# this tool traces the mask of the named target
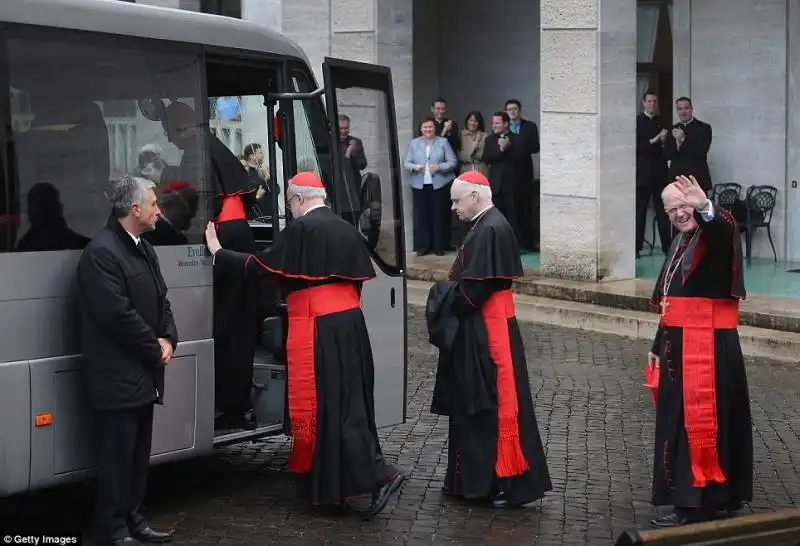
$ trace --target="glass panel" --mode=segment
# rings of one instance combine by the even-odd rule
[[[15,145],[16,178],[10,204],[20,216],[13,244],[17,251],[50,251],[82,248],[107,222],[110,211],[104,192],[109,180],[129,173],[154,180],[165,218],[156,227],[154,244],[173,245],[202,242],[208,208],[201,112],[196,112],[195,103],[200,93],[199,49],[157,46],[143,40],[41,30],[33,37],[8,38],[7,45],[12,104],[12,128]],[[183,102],[185,130],[171,141],[161,120],[168,104],[175,101]],[[148,102],[150,108],[140,107],[138,100]]]
[[[393,189],[392,154],[397,152],[392,149],[388,121],[387,96],[384,91],[356,86],[335,90],[337,103],[341,161],[343,184],[336,188],[336,194],[339,205],[338,213],[354,225],[364,236],[380,262],[392,269],[400,267],[397,215]]]
[[[211,132],[218,139],[234,154],[238,157],[248,174],[252,188],[261,188],[254,200],[246,200],[247,217],[250,222],[260,222],[271,225],[273,216],[274,200],[282,201],[276,197],[282,194],[283,183],[281,173],[273,180],[275,170],[270,168],[268,160],[268,111],[264,103],[264,94],[224,96],[217,97],[209,96],[210,113],[214,112],[210,124]],[[254,94],[261,85],[259,78],[251,78]],[[218,65],[210,65],[208,70],[216,70]],[[270,193],[274,191],[278,192],[274,198]],[[212,76],[217,81],[223,78]]]
[[[642,63],[648,63],[653,61],[655,50],[658,28],[659,17],[662,3],[639,3],[637,6],[637,62]]]

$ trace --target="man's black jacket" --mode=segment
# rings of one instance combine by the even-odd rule
[[[138,249],[133,239],[115,218],[111,218],[106,226],[89,244],[83,252],[78,265],[77,287],[81,312],[81,337],[91,404],[95,409],[112,410],[135,408],[155,402],[162,403],[164,391],[164,367],[160,362],[162,352],[158,337],[168,338],[174,350],[178,343],[178,334],[167,296],[167,290],[154,248],[142,238]]]

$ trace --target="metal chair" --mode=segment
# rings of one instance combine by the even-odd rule
[[[777,262],[777,256],[772,237],[770,225],[772,218],[773,211],[777,201],[777,187],[766,185],[755,185],[749,187],[746,192],[745,201],[745,221],[739,228],[745,231],[746,241],[746,260],[749,266],[751,259],[752,236],[756,229],[761,227],[765,227],[767,231],[769,241],[772,249],[775,261]]]
[[[734,183],[723,183],[714,185],[712,190],[710,199],[716,204],[730,212],[732,211],[735,204],[740,199],[741,189],[741,185]]]

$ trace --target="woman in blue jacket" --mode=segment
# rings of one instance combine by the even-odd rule
[[[446,225],[444,214],[449,212],[449,185],[455,178],[458,160],[448,141],[444,138],[436,136],[435,120],[431,115],[422,120],[420,128],[422,135],[409,142],[404,159],[404,167],[411,175],[409,183],[412,189],[414,214],[414,248],[419,256],[424,256],[432,251],[438,256],[443,255],[450,235],[445,233]]]

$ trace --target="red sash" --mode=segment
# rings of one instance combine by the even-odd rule
[[[498,415],[497,454],[495,464],[495,472],[498,477],[506,477],[519,476],[529,469],[520,445],[518,418],[519,411],[508,324],[509,319],[516,315],[512,290],[496,291],[481,308],[487,332],[490,356],[497,367]]]
[[[310,471],[313,461],[316,434],[317,402],[315,371],[315,349],[316,321],[317,317],[360,307],[360,300],[356,287],[353,283],[336,283],[317,286],[293,292],[287,298],[288,325],[287,354],[288,398],[289,417],[291,425],[292,447],[288,463],[289,471],[297,473],[305,473]]]
[[[709,482],[725,483],[726,479],[719,465],[717,449],[717,433],[718,429],[716,399],[715,370],[715,329],[738,329],[738,300],[676,297],[665,296],[663,300],[662,326],[682,328],[682,367],[684,423],[687,433],[692,473],[693,487],[705,487]]]
[[[246,219],[246,215],[244,205],[240,196],[238,194],[223,197],[221,211],[215,220],[217,224],[228,221]]]

